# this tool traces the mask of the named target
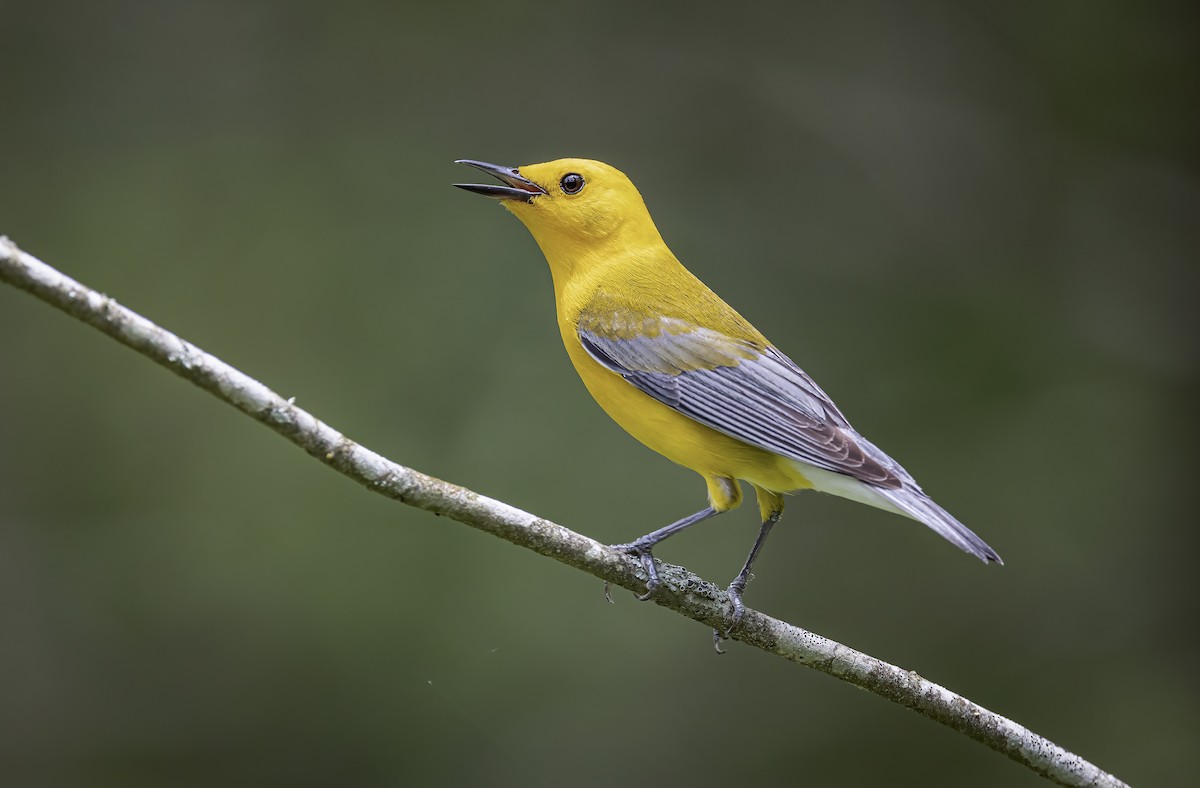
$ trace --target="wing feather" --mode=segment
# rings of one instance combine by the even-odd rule
[[[774,347],[732,337],[673,318],[635,319],[614,310],[581,314],[578,334],[583,347],[595,360],[653,398],[696,421],[744,442],[823,469],[844,474],[883,488],[900,489],[910,478],[896,463],[856,433],[830,399],[806,373]]]

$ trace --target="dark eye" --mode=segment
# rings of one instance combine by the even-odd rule
[[[570,173],[563,176],[560,181],[560,186],[563,192],[567,194],[576,194],[584,187],[585,183],[584,178],[580,175],[576,173]]]

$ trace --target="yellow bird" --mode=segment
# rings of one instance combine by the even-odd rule
[[[640,558],[648,578],[646,600],[660,583],[651,550],[662,540],[694,524],[739,506],[742,496],[739,480],[748,482],[756,492],[762,525],[745,564],[729,587],[735,628],[745,610],[741,598],[762,544],[784,509],[783,494],[814,488],[920,521],[961,549],[987,562],[1002,563],[996,551],[932,500],[897,462],[857,433],[818,384],[678,261],[661,237],[637,189],[625,174],[601,161],[571,158],[513,168],[472,160],[457,161],[495,176],[503,185],[454,184],[460,188],[497,199],[529,229],[550,265],[562,339],[573,365],[594,399],[619,425],[648,447],[704,477],[710,504],[699,512],[615,548]]]

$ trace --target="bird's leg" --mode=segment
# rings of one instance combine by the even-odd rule
[[[693,525],[721,513],[711,505],[704,509],[664,527],[651,532],[631,542],[610,546],[615,550],[638,557],[647,576],[646,593],[636,596],[638,600],[645,601],[650,598],[659,584],[659,577],[651,549],[660,542],[673,535]]]
[[[752,566],[758,556],[768,534],[781,517],[782,512],[776,511],[770,514],[762,523],[754,544],[742,569],[730,584],[727,591],[733,606],[732,623],[724,633],[717,629],[713,629],[714,647],[718,653],[723,653],[720,647],[720,640],[728,637],[731,632],[738,627],[745,612],[745,608],[742,599],[742,594],[749,580]]]

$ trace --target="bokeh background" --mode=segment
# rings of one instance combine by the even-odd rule
[[[450,162],[463,156],[519,165],[573,154],[609,160],[633,176],[675,253],[821,382],[862,432],[903,461],[938,499],[996,547],[1008,565],[984,568],[913,522],[813,493],[793,499],[748,591],[749,604],[925,675],[1032,728],[1136,784],[1181,785],[1200,727],[1196,657],[1196,276],[1200,215],[1200,69],[1195,6],[1187,3],[495,3],[4,2],[0,100],[0,233],[265,382],[342,431],[390,457],[615,543],[700,508],[702,482],[634,443],[590,401],[560,348],[545,263],[524,228],[497,206],[448,185],[476,176]],[[0,779],[8,786],[314,785],[1040,785],[1011,761],[882,699],[736,644],[715,658],[704,628],[621,594],[608,606],[596,580],[457,524],[371,496],[209,396],[16,290],[0,287]],[[660,556],[724,583],[737,571],[757,527],[749,508],[670,541]]]

